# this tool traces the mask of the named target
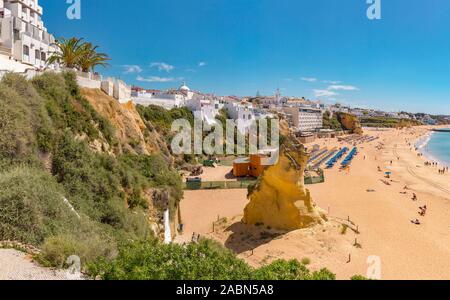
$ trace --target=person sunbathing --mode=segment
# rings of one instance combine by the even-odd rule
[[[421,216],[425,216],[427,212],[427,207],[426,205],[423,207],[419,207],[420,211],[419,213]]]
[[[416,225],[421,225],[420,221],[417,219],[413,220],[411,220],[411,224],[412,223]]]

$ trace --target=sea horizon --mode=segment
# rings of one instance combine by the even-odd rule
[[[432,133],[419,140],[417,144],[417,148],[424,154],[424,156],[431,160],[435,161],[441,164],[441,165],[450,166],[450,132],[433,132]]]

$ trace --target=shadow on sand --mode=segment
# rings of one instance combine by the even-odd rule
[[[256,178],[250,176],[244,177],[238,177],[234,176],[233,171],[231,171],[225,175],[225,178],[228,180],[235,180],[240,182],[241,181],[256,181]]]
[[[228,238],[225,242],[225,246],[229,249],[233,251],[238,254],[254,250],[260,246],[268,243],[273,240],[277,239],[284,235],[286,232],[271,229],[262,225],[260,226],[247,225],[241,222],[237,222],[226,228],[226,231],[232,232]]]

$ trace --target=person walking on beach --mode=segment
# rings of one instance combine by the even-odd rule
[[[412,199],[413,201],[417,201],[418,199],[416,194],[414,192],[413,195]]]

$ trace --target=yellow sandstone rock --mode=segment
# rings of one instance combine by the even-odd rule
[[[321,223],[326,220],[325,215],[315,205],[308,190],[304,187],[304,171],[308,158],[303,148],[299,151],[288,151],[283,145],[277,165],[268,167],[260,177],[256,186],[249,195],[250,202],[245,209],[244,214],[243,223],[251,225],[256,225],[261,224],[275,229],[291,231],[312,226]]]
[[[338,116],[339,122],[343,125],[344,129],[352,131],[352,133],[357,134],[363,134],[363,132],[359,119],[354,115],[346,113],[339,113]]]

